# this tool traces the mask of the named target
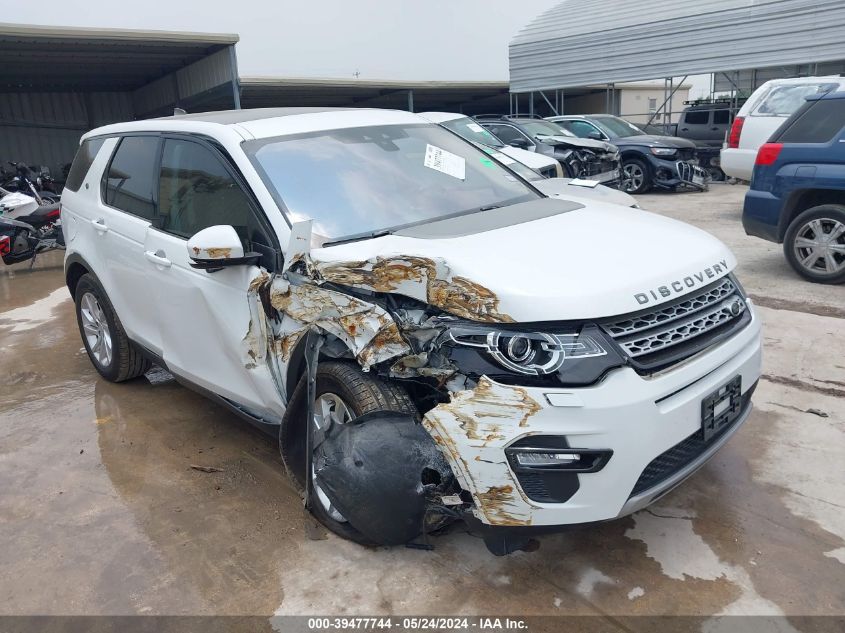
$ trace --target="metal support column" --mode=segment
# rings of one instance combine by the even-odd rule
[[[414,111],[414,100],[413,91],[414,90],[410,89],[407,91],[408,105],[408,111],[413,113]]]
[[[234,109],[238,110],[241,109],[240,88],[238,67],[236,53],[234,44],[229,46],[230,52],[230,64],[232,76],[231,80],[233,95],[233,101]]]
[[[532,90],[529,94],[529,116],[533,117],[534,113],[534,93]]]

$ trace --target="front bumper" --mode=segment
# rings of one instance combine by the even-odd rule
[[[688,161],[675,159],[667,160],[652,156],[650,158],[654,185],[659,188],[674,190],[681,186],[706,191],[712,178],[709,173],[697,164],[697,159]]]
[[[684,480],[710,458],[743,423],[751,407],[747,406],[734,424],[691,461],[652,486],[631,494],[642,474],[655,459],[701,430],[701,400],[740,375],[742,395],[748,395],[761,374],[761,325],[750,303],[752,322],[732,338],[671,369],[645,378],[628,367],[614,371],[595,387],[572,389],[551,389],[507,386],[483,379],[474,390],[457,393],[450,403],[440,405],[427,414],[422,422],[443,449],[461,486],[473,496],[475,516],[485,525],[508,527],[552,527],[608,520],[626,515],[648,505]],[[564,436],[572,449],[612,450],[612,456],[600,471],[577,474],[577,488],[564,503],[540,503],[533,492],[525,489],[507,458],[505,450],[526,437],[537,436]]]

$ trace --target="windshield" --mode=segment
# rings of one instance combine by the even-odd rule
[[[530,121],[520,121],[519,124],[531,137],[536,138],[540,136],[559,136],[574,137],[575,135],[561,128],[553,123],[541,120],[534,120]]]
[[[411,124],[348,128],[250,141],[243,143],[244,149],[291,223],[312,219],[314,237],[324,242],[363,236],[491,207],[502,207],[536,199],[540,196],[485,153],[446,130],[432,124]]]
[[[477,123],[468,117],[444,121],[440,125],[454,132],[466,140],[495,148],[499,148],[504,147],[504,143],[497,137]]]
[[[614,116],[603,116],[592,118],[592,121],[598,126],[611,138],[623,138],[645,134],[641,129],[625,120]]]

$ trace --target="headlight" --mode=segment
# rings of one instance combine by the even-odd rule
[[[567,362],[574,363],[588,359],[594,359],[608,356],[606,345],[600,338],[597,331],[593,334],[583,332],[561,333],[524,332],[494,329],[478,325],[455,325],[447,331],[448,343],[454,346],[475,348],[504,369],[513,373],[532,376],[541,376],[555,373],[566,369]]]
[[[666,157],[671,157],[677,154],[677,149],[658,147],[651,147],[650,149],[651,153],[657,156]]]

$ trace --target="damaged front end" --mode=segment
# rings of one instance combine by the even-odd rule
[[[691,160],[687,161],[680,160],[675,162],[663,161],[665,163],[655,170],[654,183],[657,187],[670,190],[685,189],[696,191],[707,191],[712,180],[710,173]]]
[[[573,331],[548,334],[521,334],[490,290],[452,273],[444,260],[423,257],[391,256],[351,262],[322,262],[292,247],[284,275],[256,277],[250,289],[254,321],[244,341],[250,364],[267,357],[281,393],[290,396],[280,436],[284,461],[292,477],[303,485],[307,505],[314,502],[316,489],[338,517],[364,536],[360,541],[389,545],[408,543],[457,519],[467,518],[481,527],[530,527],[536,504],[524,494],[505,457],[505,440],[530,430],[531,419],[542,407],[524,388],[496,383],[486,375],[532,380],[555,374],[566,354],[577,361],[578,355],[606,354],[594,333]],[[325,361],[354,363],[367,379],[400,386],[414,404],[412,409],[370,411],[340,423],[317,424],[329,418],[316,412],[318,364]],[[295,224],[292,242],[308,243],[308,229]],[[302,373],[290,373],[301,358]],[[505,549],[512,550],[525,542],[509,543]],[[608,366],[621,361],[613,356]],[[493,551],[504,553],[501,543]]]

